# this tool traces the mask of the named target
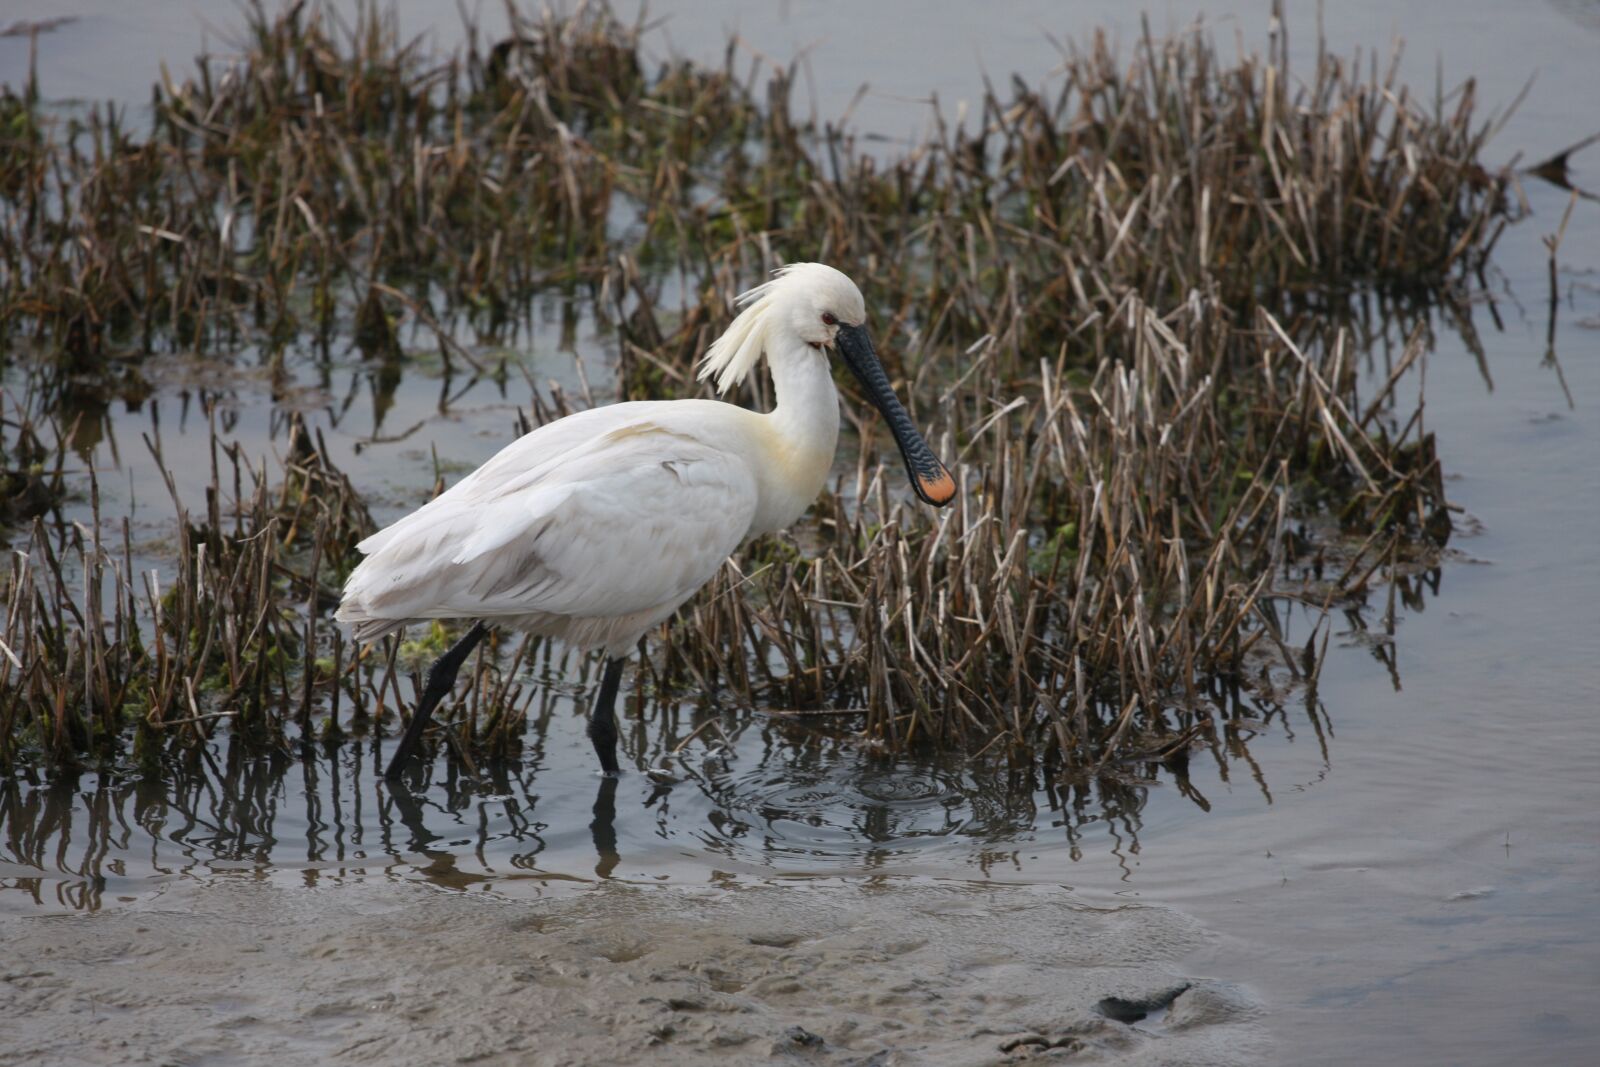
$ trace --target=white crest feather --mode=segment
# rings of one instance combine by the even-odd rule
[[[714,377],[719,393],[725,393],[744,379],[771,345],[787,338],[817,345],[831,337],[795,335],[798,324],[809,324],[816,329],[818,317],[830,324],[836,320],[853,324],[864,321],[865,313],[860,292],[850,278],[826,264],[798,262],[778,268],[773,279],[740,295],[737,301],[744,309],[706,352],[697,377],[702,380]]]
[[[767,313],[770,309],[778,281],[792,268],[784,266],[776,271],[776,277],[739,295],[736,301],[743,309],[723,334],[714,341],[704,356],[697,376],[700,381],[714,377],[718,394],[724,394],[743,380],[755,366],[765,349],[770,324]]]

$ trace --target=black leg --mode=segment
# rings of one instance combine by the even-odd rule
[[[461,665],[489,630],[480,620],[429,668],[424,688],[412,717],[385,772],[385,778],[392,781],[398,778],[403,767],[416,750],[436,707],[452,689]]]
[[[612,658],[607,660],[599,693],[591,709],[588,726],[588,734],[594,746],[604,772],[609,775],[616,775],[619,771],[616,753],[618,731],[614,710],[615,702],[626,660],[622,658]]]

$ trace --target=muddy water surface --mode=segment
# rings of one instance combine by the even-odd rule
[[[611,787],[595,778],[580,723],[583,671],[552,662],[522,764],[451,780],[443,762],[405,791],[383,786],[382,752],[360,744],[260,759],[219,748],[144,779],[20,777],[0,783],[0,1013],[9,1037],[0,1062],[153,1061],[594,1062],[652,1055],[667,1063],[797,1056],[842,1062],[997,1062],[1032,1053],[1144,1062],[1579,1063],[1600,1050],[1600,853],[1597,715],[1600,683],[1600,204],[1580,202],[1562,244],[1553,350],[1543,236],[1556,228],[1568,194],[1530,183],[1531,217],[1502,238],[1491,283],[1502,327],[1482,303],[1473,312],[1483,360],[1451,329],[1403,388],[1421,387],[1462,517],[1450,560],[1400,591],[1395,634],[1383,632],[1383,599],[1341,621],[1316,707],[1286,706],[1224,763],[1201,753],[1182,782],[1130,767],[1123,782],[1065,796],[1011,780],[1001,769],[882,757],[852,742],[841,720],[729,715],[695,737],[692,713],[632,727],[624,740],[636,769]],[[84,449],[125,472],[120,486],[155,551],[168,510],[138,435],[160,428],[169,459],[202,477],[200,399],[221,399],[231,435],[267,452],[288,408],[305,411],[381,514],[397,513],[505,443],[527,386],[449,381],[426,365],[389,375],[350,361],[304,361],[293,391],[183,360],[157,361],[141,399],[110,398]],[[857,120],[892,139],[919,128],[925,95],[975,95],[978,69],[1048,71],[1051,42],[1105,24],[1130,39],[1137,25],[1110,5],[1011,5],[983,18],[953,4],[939,20],[887,6],[796,3],[777,8],[668,10],[671,41],[693,55],[736,24],[754,46],[783,58],[807,44],[820,113],[835,114],[870,80]],[[1593,131],[1600,21],[1594,3],[1343,5],[1326,19],[1335,48],[1407,36],[1412,84],[1477,75],[1484,99],[1508,103],[1531,73],[1539,79],[1494,150],[1537,160]],[[106,4],[39,40],[46,95],[143,97],[155,49],[178,62],[199,46],[185,3],[151,6],[138,24]],[[553,306],[519,355],[535,379],[605,394],[606,341]],[[1257,5],[1213,4],[1226,32],[1260,40]],[[1576,181],[1600,189],[1600,146],[1574,159]],[[15,81],[20,45],[1,39],[0,77]],[[1310,11],[1291,14],[1298,54],[1311,49]],[[1310,619],[1289,616],[1291,645]]]

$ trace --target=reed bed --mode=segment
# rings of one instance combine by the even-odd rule
[[[692,394],[692,361],[731,317],[733,295],[788,258],[829,261],[861,281],[892,377],[962,483],[958,505],[935,515],[907,500],[883,435],[864,417],[831,490],[800,528],[747,546],[640,658],[633,713],[688,696],[712,708],[858,710],[860,732],[889,746],[936,745],[999,757],[1067,779],[1225,744],[1246,702],[1280,710],[1290,691],[1313,695],[1330,625],[1291,648],[1279,617],[1288,603],[1348,609],[1436,554],[1452,529],[1440,462],[1416,401],[1396,388],[1429,348],[1437,307],[1458,306],[1512,215],[1507,176],[1478,162],[1495,123],[1477,120],[1471,82],[1423,107],[1377,62],[1322,53],[1303,80],[1290,73],[1286,39],[1228,64],[1203,32],[1142,40],[1122,59],[1096,37],[1042,87],[1016,79],[964,120],[937,119],[926,140],[892,159],[861,150],[848,129],[793,111],[794,69],[767,70],[730,50],[720,69],[648,61],[639,34],[602,6],[514,19],[512,36],[437,59],[373,11],[347,25],[302,3],[277,16],[251,7],[236,58],[157,85],[147,128],[110,109],[64,120],[26,86],[0,95],[0,311],[30,385],[0,437],[7,471],[31,471],[40,495],[13,539],[0,667],[0,761],[118,751],[128,738],[195,743],[221,724],[274,739],[368,728],[408,701],[416,661],[446,634],[354,655],[330,617],[368,513],[303,425],[272,473],[219,437],[205,515],[176,510],[175,572],[139,574],[88,484],[93,523],[70,523],[53,501],[36,428],[65,382],[159,352],[315,351],[352,342],[369,358],[404,362],[406,337],[428,337],[451,373],[502,374],[533,297],[556,293],[593,308],[614,337],[618,397]],[[465,763],[516,750],[535,664],[552,665],[552,650],[512,637],[481,655],[446,740]],[[535,421],[564,411],[561,397],[535,404]],[[737,399],[766,403],[760,381]]]

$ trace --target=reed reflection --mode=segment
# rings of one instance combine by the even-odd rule
[[[245,742],[224,742],[173,758],[141,774],[64,774],[48,779],[27,772],[0,782],[0,905],[89,911],[149,892],[174,879],[214,880],[245,870],[315,884],[412,877],[459,891],[511,879],[562,881],[649,877],[732,868],[752,875],[926,872],[930,866],[981,873],[985,855],[1033,833],[1039,820],[1038,783],[953,762],[889,762],[842,737],[820,735],[797,724],[746,719],[742,726],[729,721],[721,751],[672,753],[688,730],[657,728],[644,746],[651,766],[672,765],[672,776],[629,773],[618,779],[597,778],[582,760],[491,763],[475,778],[444,757],[402,787],[390,788],[378,770],[382,753],[361,739],[247,758]],[[553,725],[581,753],[581,721],[562,717]]]
[[[631,701],[625,724],[626,748],[649,771],[607,780],[592,773],[583,731],[581,676],[531,709],[518,758],[489,761],[469,771],[445,754],[392,787],[381,778],[384,744],[360,738],[262,751],[259,742],[231,738],[170,756],[147,770],[46,775],[27,767],[0,779],[0,908],[91,910],[147,893],[175,879],[211,880],[243,870],[317,884],[376,879],[419,879],[456,890],[515,887],[520,892],[609,878],[701,880],[734,876],[938,874],[947,877],[1028,877],[1028,856],[1063,848],[1074,862],[1096,850],[1109,852],[1127,873],[1140,848],[1144,809],[1163,790],[1205,812],[1212,805],[1204,790],[1246,774],[1268,804],[1273,792],[1250,743],[1266,733],[1287,743],[1313,743],[1327,767],[1332,729],[1311,685],[1226,685],[1203,695],[1212,711],[1188,729],[1155,739],[1128,758],[1055,776],[961,756],[887,757],[859,740],[848,717],[728,713],[658,698]],[[1346,604],[1342,627],[1324,621],[1321,640],[1368,649],[1397,676],[1388,592],[1366,604]],[[1396,575],[1393,601],[1414,612],[1440,591],[1438,569],[1420,569]],[[1311,627],[1311,609],[1283,603],[1280,625],[1286,639]]]

